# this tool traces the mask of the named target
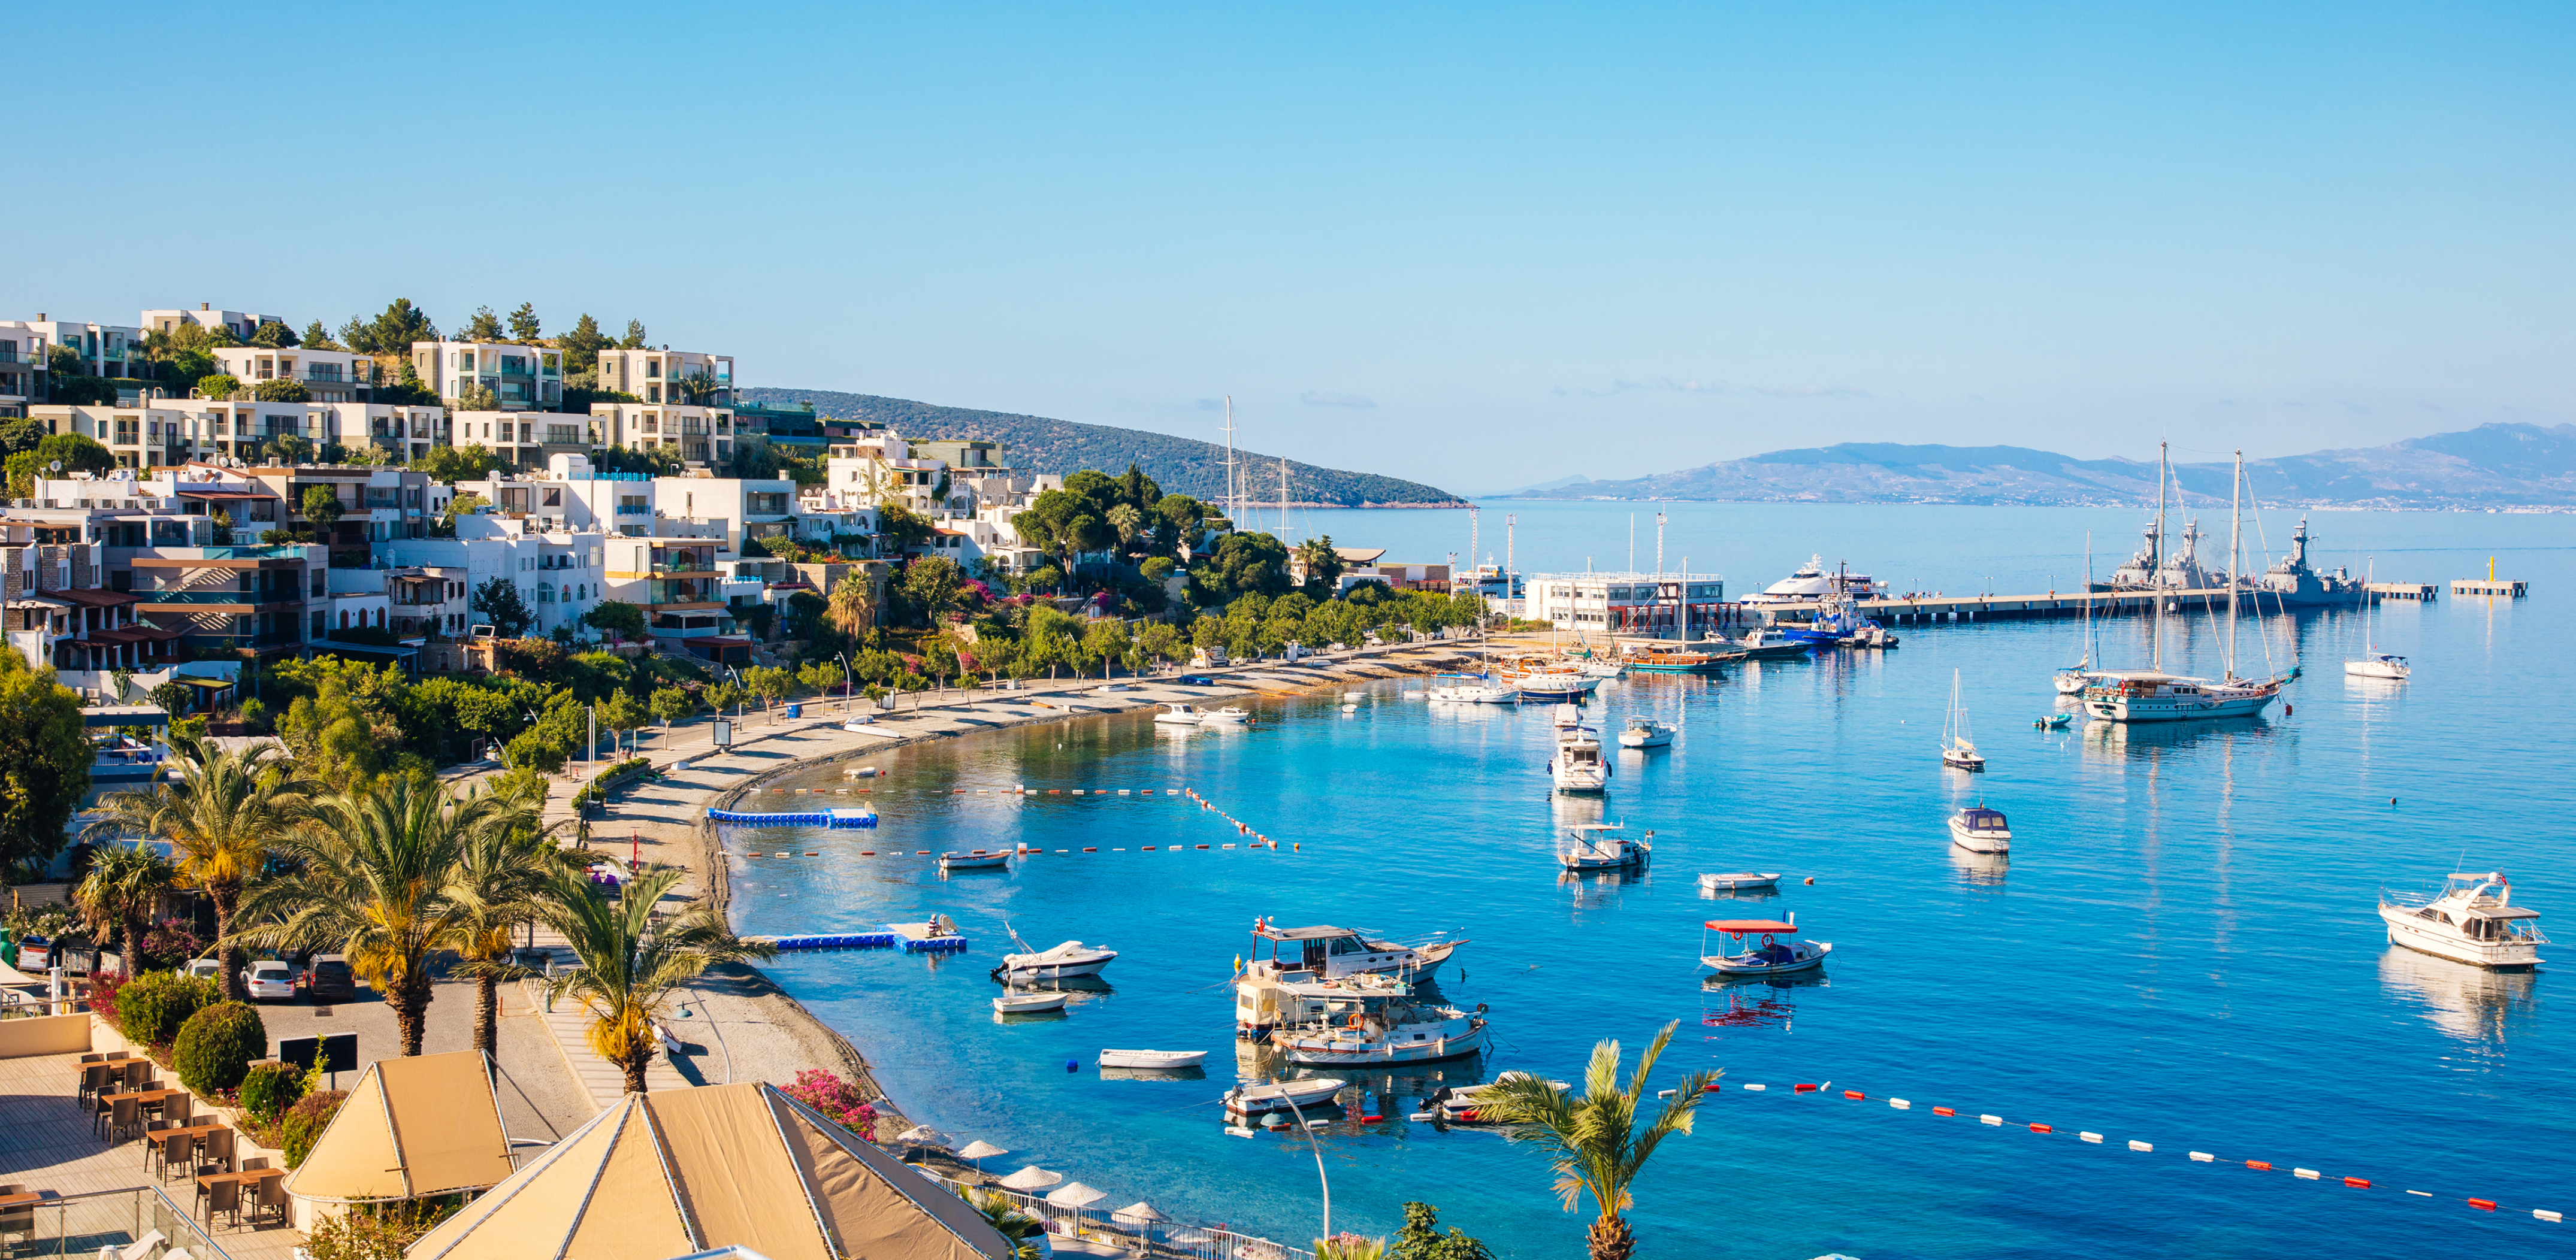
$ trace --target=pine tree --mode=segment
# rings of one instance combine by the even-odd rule
[[[505,339],[505,333],[499,320],[488,306],[478,308],[459,339],[468,342],[497,342]]]
[[[531,302],[524,302],[508,316],[509,331],[512,338],[525,343],[538,343],[541,339],[540,322]]]
[[[646,347],[646,328],[640,321],[631,319],[619,344],[620,348],[637,349]]]

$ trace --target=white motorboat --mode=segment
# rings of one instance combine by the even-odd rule
[[[1967,716],[1960,697],[1959,672],[1954,668],[1953,696],[1946,715],[1941,757],[1944,766],[1971,771],[1982,771],[1985,767],[1985,760],[1969,737]]]
[[[1030,1014],[1063,1010],[1068,996],[1060,991],[1048,992],[1011,992],[996,996],[991,1001],[992,1008],[999,1014]]]
[[[1578,705],[1571,703],[1562,703],[1555,707],[1552,723],[1555,728],[1561,730],[1572,729],[1581,726],[1581,710]]]
[[[1445,1088],[1436,1093],[1431,1102],[1431,1116],[1450,1124],[1489,1124],[1495,1122],[1481,1118],[1480,1109],[1499,1085],[1518,1079],[1540,1079],[1531,1073],[1516,1070],[1499,1073],[1494,1081],[1473,1085]],[[1571,1089],[1570,1081],[1548,1080],[1548,1084],[1561,1093]]]
[[[1846,565],[1830,573],[1823,569],[1820,553],[1788,577],[1744,598],[1744,602],[1753,605],[1793,605],[1818,603],[1832,594],[1854,599],[1869,599],[1884,594],[1882,587],[1866,575],[1849,573]]]
[[[1566,670],[1551,670],[1521,676],[1515,682],[1516,695],[1524,702],[1567,702],[1589,694],[1603,680],[1576,671]]]
[[[1201,725],[1206,715],[1194,705],[1186,702],[1168,702],[1161,705],[1153,720],[1157,725],[1190,726]]]
[[[1733,872],[1729,873],[1701,873],[1698,878],[1699,887],[1704,891],[1742,891],[1776,889],[1781,874],[1777,873]]]
[[[1704,925],[1702,964],[1722,974],[1737,976],[1791,974],[1820,967],[1832,950],[1832,943],[1801,939],[1784,944],[1778,939],[1796,931],[1793,912],[1787,921],[1763,920],[1708,920]],[[1717,931],[1733,941],[1739,952],[1707,954],[1705,939],[1707,931]],[[1746,939],[1759,936],[1758,943]]]
[[[1269,1112],[1320,1106],[1329,1104],[1347,1083],[1337,1078],[1326,1077],[1271,1083],[1241,1085],[1222,1096],[1226,1111],[1239,1116],[1257,1115]]]
[[[1024,951],[1004,955],[1001,964],[993,969],[993,975],[1011,981],[1060,978],[1097,975],[1118,956],[1116,951],[1069,940],[1044,951],[1035,951],[1006,924],[1012,939]]]
[[[1203,713],[1201,725],[1240,725],[1247,722],[1251,715],[1249,711],[1237,706],[1230,705]]]
[[[1615,770],[1610,759],[1602,755],[1603,750],[1596,733],[1589,728],[1578,727],[1561,734],[1550,763],[1550,771],[1555,791],[1563,793],[1596,793],[1604,791]]]
[[[2012,837],[2004,813],[1981,804],[1962,809],[1947,820],[1955,845],[1975,853],[1996,854],[2009,852]]]
[[[1618,834],[1623,828],[1618,824],[1588,823],[1570,827],[1556,850],[1561,866],[1568,871],[1624,870],[1643,867],[1650,861],[1653,832],[1648,830],[1643,839],[1630,839]]]
[[[1290,1063],[1303,1066],[1368,1067],[1434,1062],[1482,1052],[1487,1040],[1487,1022],[1479,1015],[1440,1003],[1416,1000],[1407,985],[1382,977],[1286,986],[1301,1018],[1272,1032],[1270,1042]]]
[[[1011,850],[998,850],[992,851],[977,849],[970,852],[945,851],[937,858],[940,869],[944,871],[1005,868],[1013,854]]]
[[[1429,939],[1410,944],[1370,937],[1357,930],[1325,925],[1283,928],[1257,918],[1253,933],[1256,942],[1243,974],[1248,977],[1284,977],[1296,972],[1307,972],[1313,979],[1334,979],[1352,975],[1429,973],[1469,942],[1467,938]]]
[[[1605,659],[1582,659],[1576,665],[1576,670],[1588,676],[1603,680],[1613,680],[1623,677],[1627,667],[1615,660]]]
[[[1104,1049],[1099,1054],[1097,1065],[1106,1068],[1155,1069],[1177,1069],[1202,1066],[1209,1052],[1203,1051],[1186,1052],[1143,1049],[1130,1050]]]
[[[2411,671],[2405,657],[2374,650],[2359,659],[2346,661],[2344,668],[2347,676],[2395,680],[2403,680],[2410,677]]]
[[[2378,907],[2391,943],[2428,954],[2488,968],[2505,969],[2532,967],[2542,962],[2537,947],[2548,942],[2535,925],[2540,911],[2511,904],[2511,881],[2501,872],[2450,874],[2441,894],[2430,898],[2410,898],[2383,893]]]
[[[1487,674],[1442,673],[1436,676],[1428,691],[1430,701],[1448,703],[1518,703],[1519,691]]]
[[[1668,747],[1677,733],[1677,727],[1642,717],[1630,717],[1617,739],[1622,748],[1641,749]]]

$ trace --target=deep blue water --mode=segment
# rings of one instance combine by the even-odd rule
[[[1561,879],[1550,858],[1555,827],[1584,813],[1547,792],[1545,709],[1433,709],[1379,683],[1356,716],[1319,697],[1261,701],[1249,732],[1171,735],[1137,715],[938,742],[879,756],[878,832],[796,835],[825,859],[742,859],[735,903],[743,931],[821,931],[952,913],[976,944],[947,961],[861,952],[780,959],[778,980],[864,1048],[910,1115],[989,1142],[1131,1201],[1300,1243],[1318,1227],[1315,1167],[1303,1141],[1225,1136],[1210,1101],[1236,1077],[1226,976],[1255,916],[1473,938],[1440,982],[1452,999],[1490,1004],[1501,1047],[1476,1073],[1521,1067],[1573,1079],[1596,1037],[1639,1046],[1664,1022],[1681,1022],[1658,1078],[1723,1067],[1727,1085],[1649,1167],[1632,1213],[1646,1257],[2417,1254],[2576,1254],[2576,1238],[2528,1209],[2576,1210],[2576,1042],[2546,1019],[2554,972],[2498,978],[2388,947],[2372,908],[2380,886],[2419,890],[2452,869],[2504,869],[2562,939],[2576,940],[2564,696],[2576,685],[2563,619],[2576,517],[2330,514],[2315,520],[2327,565],[2378,555],[2381,578],[2438,581],[2499,568],[2536,584],[2530,599],[2385,606],[2377,639],[2416,663],[2405,685],[2344,679],[2363,621],[2347,610],[2239,630],[2248,673],[2297,649],[2310,670],[2268,720],[2174,728],[2031,730],[2079,636],[2067,621],[1910,630],[1898,651],[1610,685],[1592,711],[1602,726],[1648,711],[1683,725],[1671,750],[1627,755],[1600,811],[1658,835],[1655,868],[1637,881]],[[2104,572],[2131,546],[2137,512],[1675,505],[1668,509],[1746,592],[1819,550],[1912,589],[2073,587],[2089,528]],[[1511,1256],[1578,1254],[1589,1211],[1561,1212],[1536,1151],[1400,1120],[1420,1079],[1398,1084],[1388,1125],[1338,1124],[1323,1135],[1337,1227],[1390,1234],[1413,1197]],[[1073,936],[1121,949],[1108,993],[1082,995],[1067,1019],[1000,1025],[987,1007],[1006,917],[1040,947]],[[1787,913],[1838,950],[1816,984],[1706,988],[1695,965],[1704,917]],[[1625,505],[1549,506],[1522,506],[1521,567],[1625,564]],[[1080,852],[944,881],[920,859],[856,858],[857,849],[985,847],[1016,842]],[[1105,1081],[1088,1063],[1103,1046],[1216,1050],[1206,1081]],[[1459,513],[1314,514],[1341,543],[1431,547]],[[1977,795],[2010,812],[2016,851],[2000,865],[1952,849],[1942,819]],[[1934,753],[1954,668],[1993,769],[1976,779],[1942,770]],[[1303,853],[1136,850],[1235,839],[1212,815],[1158,793],[1186,785]],[[1703,900],[1694,874],[1749,867],[1816,879],[1763,902]],[[2167,658],[2215,671],[2221,626],[2169,620]],[[1153,799],[952,794],[1012,786],[1159,790]],[[2144,660],[2144,621],[2101,625],[2106,661]],[[791,848],[786,837],[754,832],[736,850]],[[1832,1081],[1831,1097],[1790,1095],[1790,1083]]]

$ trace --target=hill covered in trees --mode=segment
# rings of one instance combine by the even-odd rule
[[[736,392],[744,399],[778,406],[810,401],[820,414],[885,423],[907,437],[946,439],[984,438],[1003,442],[1011,466],[1034,472],[1067,474],[1087,468],[1120,473],[1133,462],[1169,493],[1183,493],[1213,503],[1224,498],[1224,447],[1152,432],[835,391],[750,386]],[[1332,507],[1405,507],[1462,506],[1464,500],[1446,490],[1393,477],[1288,462],[1289,498],[1294,505]],[[1280,458],[1238,451],[1253,466],[1251,501],[1271,506],[1278,496]]]

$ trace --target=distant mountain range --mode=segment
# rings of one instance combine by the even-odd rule
[[[1224,447],[1153,432],[834,391],[752,386],[737,392],[746,400],[775,405],[809,402],[824,415],[886,423],[905,436],[942,439],[982,438],[1001,441],[1011,466],[1038,473],[1069,473],[1087,468],[1117,474],[1134,462],[1167,493],[1184,493],[1211,503],[1224,497]],[[1345,507],[1464,507],[1461,497],[1432,486],[1382,475],[1333,469],[1287,461],[1288,496],[1292,506]],[[1281,459],[1238,450],[1237,458],[1252,465],[1250,502],[1276,506]]]
[[[2155,463],[2123,459],[2089,460],[2028,448],[1848,443],[1827,447],[1779,451],[1631,480],[1593,481],[1520,491],[1506,497],[1561,499],[1684,500],[1779,502],[1901,502],[2018,505],[2114,505],[2153,502],[2158,479]],[[2248,461],[2249,493],[2270,505],[2397,509],[2576,508],[2576,425],[2487,424],[2468,431],[2433,435],[2380,446]],[[2176,480],[2190,503],[2225,505],[2230,497],[2230,463],[2177,464]]]

